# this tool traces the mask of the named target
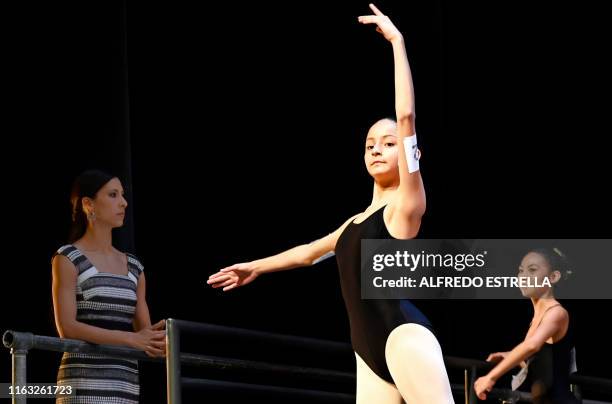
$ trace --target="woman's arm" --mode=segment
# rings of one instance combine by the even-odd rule
[[[210,276],[207,282],[214,288],[223,288],[223,291],[228,291],[236,287],[245,285],[255,280],[258,276],[262,274],[312,265],[320,257],[334,250],[338,239],[344,228],[357,216],[353,216],[336,230],[328,235],[309,244],[300,245],[275,255],[249,262],[235,264],[225,268]]]
[[[65,338],[76,339],[98,344],[123,345],[146,351],[149,347],[153,351],[157,349],[161,350],[165,336],[165,331],[154,331],[147,328],[143,329],[137,333],[117,330],[111,330],[82,323],[76,319],[77,310],[76,303],[77,270],[70,260],[62,255],[56,255],[53,260],[52,265],[53,278],[52,283],[52,290],[55,321],[60,337]]]
[[[411,72],[402,35],[387,16],[386,16],[372,4],[369,4],[375,15],[363,16],[359,17],[359,21],[364,24],[377,24],[377,29],[392,45],[394,58],[395,84],[395,102],[397,125],[397,135],[398,159],[400,183],[394,200],[389,203],[389,213],[394,235],[399,238],[412,238],[416,236],[420,227],[421,219],[425,211],[426,205],[425,191],[419,170],[409,173],[406,152],[404,145],[404,139],[415,135],[415,113],[414,92]],[[409,151],[417,153],[417,149]]]
[[[145,330],[160,331],[165,330],[165,320],[161,320],[155,324],[151,325],[150,315],[146,299],[146,280],[145,273],[141,272],[138,278],[137,289],[137,304],[135,310],[133,322],[133,327],[136,332],[139,332]],[[148,348],[144,351],[151,356],[165,356],[165,338],[157,340],[152,349]]]
[[[138,279],[137,290],[137,303],[134,316],[133,323],[133,327],[136,332],[142,329],[151,327],[151,323],[149,310],[146,301],[146,280],[144,272],[141,272]]]
[[[487,392],[491,390],[498,379],[506,373],[539,351],[546,342],[546,341],[562,332],[567,326],[569,319],[567,312],[560,306],[551,310],[545,315],[540,324],[532,335],[528,337],[507,354],[503,360],[499,363],[486,375],[476,380],[475,385],[476,393],[480,399],[485,399]]]

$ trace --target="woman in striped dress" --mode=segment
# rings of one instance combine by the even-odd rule
[[[123,189],[119,179],[100,171],[86,171],[77,178],[72,189],[71,197],[73,220],[69,244],[61,247],[52,259],[53,279],[53,300],[56,326],[61,337],[82,340],[97,344],[123,345],[144,351],[150,356],[165,356],[165,324],[163,320],[152,326],[145,298],[145,277],[142,265],[135,256],[120,252],[112,246],[112,229],[123,225],[127,203],[123,195]],[[67,404],[98,403],[127,404],[138,403],[139,395],[138,365],[136,360],[112,358],[102,355],[64,353],[58,374],[58,384],[72,386],[73,395],[58,398],[57,403]]]

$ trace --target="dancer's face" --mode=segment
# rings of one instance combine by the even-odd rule
[[[102,187],[97,193],[94,199],[84,198],[83,202],[86,213],[95,212],[95,224],[103,223],[113,228],[122,226],[124,221],[127,202],[124,197],[124,191],[121,183],[119,179],[113,178]]]
[[[530,252],[522,259],[518,272],[518,277],[532,278],[531,283],[535,285],[536,281],[540,286],[543,283],[545,278],[549,279],[551,286],[560,279],[560,271],[553,271],[547,259],[539,253],[534,252]],[[542,286],[540,287],[530,287],[520,288],[523,296],[531,298],[539,298],[549,291],[551,287],[547,286]]]
[[[369,174],[376,179],[387,180],[392,180],[399,176],[398,165],[398,149],[397,128],[395,122],[385,119],[377,122],[372,126],[368,132],[365,144],[364,160]]]

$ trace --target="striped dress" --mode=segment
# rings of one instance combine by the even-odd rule
[[[114,330],[133,331],[133,321],[137,300],[136,290],[139,277],[143,270],[143,266],[134,255],[127,254],[128,266],[128,275],[123,275],[99,272],[81,251],[72,245],[65,245],[55,252],[68,258],[74,265],[78,272],[76,291],[77,321],[94,326]],[[115,404],[137,404],[139,396],[138,360],[112,358],[108,356],[76,353],[64,353],[58,373],[58,385],[72,386],[73,394],[57,399],[56,404],[92,404],[96,403]]]

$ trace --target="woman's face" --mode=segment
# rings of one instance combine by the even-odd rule
[[[103,223],[108,225],[112,228],[119,227],[123,225],[127,203],[124,197],[124,191],[119,179],[113,178],[102,187],[96,194],[95,199],[87,201],[83,200],[86,205],[86,212],[95,212],[95,220],[96,224]]]
[[[552,285],[558,281],[560,276],[559,271],[553,271],[547,259],[539,253],[533,252],[529,252],[522,260],[518,270],[518,278],[531,278],[530,282],[533,284],[542,285],[545,278],[548,278],[551,286],[531,287],[520,287],[523,296],[531,298],[538,298],[542,296],[551,289]]]
[[[376,122],[370,129],[367,136],[365,146],[364,160],[369,174],[376,180],[393,180],[399,177],[398,164],[398,142],[395,122],[387,119]]]

